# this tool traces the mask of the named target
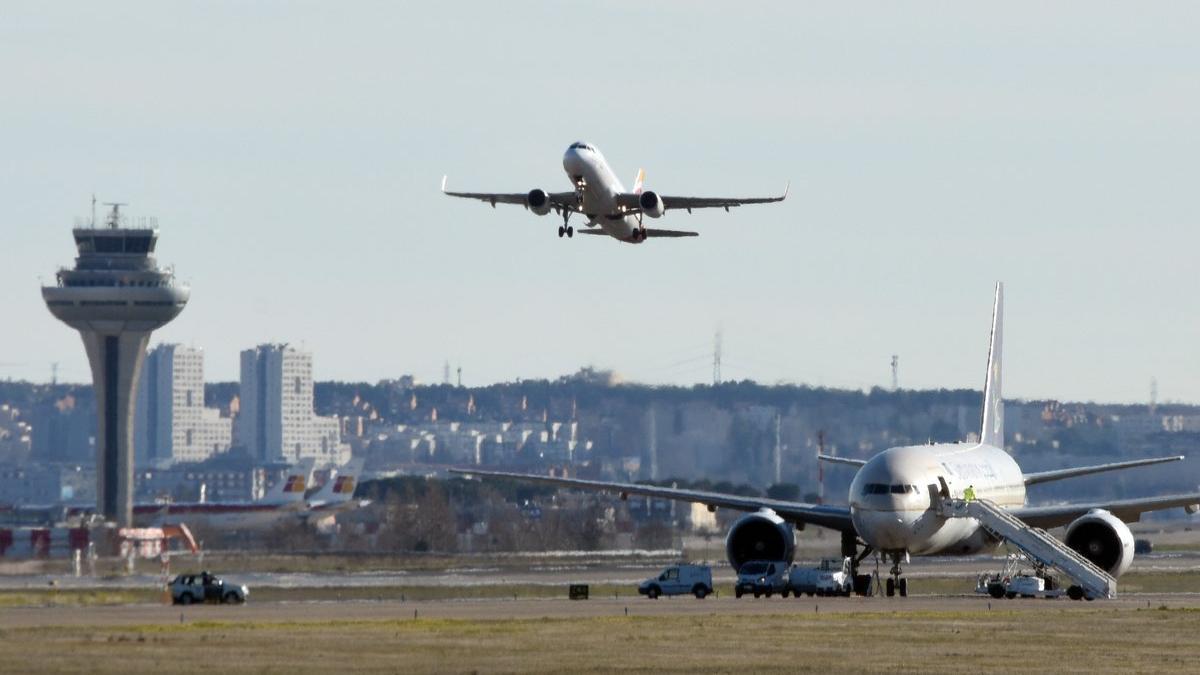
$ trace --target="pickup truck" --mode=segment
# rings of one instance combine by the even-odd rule
[[[764,595],[768,597],[777,592],[786,597],[788,593],[787,563],[782,561],[765,561],[755,560],[744,563],[738,571],[737,581],[735,587],[735,597],[740,598],[743,594],[752,593],[756,598]]]
[[[804,568],[794,565],[789,573],[788,584],[791,591],[798,597],[803,593],[812,596],[850,596],[854,589],[853,577],[850,572],[850,558],[823,560],[817,568]]]

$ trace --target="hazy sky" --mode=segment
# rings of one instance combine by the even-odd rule
[[[47,380],[54,361],[67,381],[90,380],[80,339],[45,310],[37,286],[74,257],[70,229],[91,199],[128,201],[133,215],[157,215],[161,226],[159,258],[193,286],[184,314],[154,337],[204,347],[208,380],[236,380],[238,350],[267,340],[301,343],[314,352],[317,379],[375,380],[407,373],[438,382],[444,360],[463,367],[467,384],[559,375],[591,363],[648,383],[708,381],[713,332],[723,326],[726,377],[856,387],[889,383],[889,355],[900,354],[903,387],[980,387],[983,379],[992,285],[1007,283],[1006,392],[1011,397],[1143,401],[1155,376],[1163,399],[1200,402],[1200,319],[1197,314],[1200,9],[1193,3],[1009,3],[990,11],[973,3],[859,4],[647,2],[559,3],[362,3],[238,2],[52,3],[0,3],[1,377]],[[776,193],[791,179],[791,196],[784,204],[668,216],[656,225],[702,231],[700,238],[631,246],[600,238],[557,239],[555,217],[445,198],[437,190],[443,172],[456,190],[568,189],[560,155],[577,138],[597,144],[627,183],[642,166],[660,193],[722,196]]]

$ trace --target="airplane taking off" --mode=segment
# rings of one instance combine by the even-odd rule
[[[659,219],[669,210],[707,208],[730,208],[742,205],[784,201],[788,192],[787,186],[781,196],[754,198],[718,198],[665,196],[643,188],[644,171],[639,170],[632,191],[627,192],[600,152],[592,145],[581,141],[570,144],[563,157],[563,167],[574,187],[572,192],[549,193],[541,189],[534,189],[526,193],[483,193],[446,191],[446,176],[442,179],[442,190],[445,195],[488,201],[494,208],[497,203],[520,204],[542,217],[552,210],[563,216],[563,224],[558,229],[558,237],[572,237],[575,231],[568,221],[572,213],[580,213],[586,216],[588,229],[580,229],[581,234],[606,235],[627,243],[640,243],[649,238],[698,236],[697,232],[646,228],[643,223],[643,216]]]
[[[908,586],[900,565],[909,555],[932,556],[970,555],[993,550],[1005,539],[997,534],[1008,531],[1007,540],[1045,565],[1074,569],[1078,575],[1102,580],[1085,593],[1087,598],[1115,595],[1115,578],[1126,572],[1133,558],[1133,537],[1126,523],[1138,521],[1142,513],[1181,506],[1189,513],[1200,511],[1200,493],[1045,506],[1026,506],[1026,486],[1090,474],[1182,460],[1182,456],[1161,457],[1025,474],[1004,448],[1003,405],[1001,390],[1003,286],[997,283],[979,441],[894,447],[865,460],[820,455],[820,460],[856,466],[846,506],[823,505],[645,485],[463,469],[454,472],[592,490],[676,500],[748,512],[731,527],[726,540],[727,558],[736,570],[749,560],[793,561],[795,548],[794,529],[809,524],[841,531],[843,555],[851,557],[860,590],[859,563],[875,551],[893,562],[886,594],[907,595]],[[1037,529],[1068,526],[1062,543]],[[1072,598],[1086,597],[1079,586]]]

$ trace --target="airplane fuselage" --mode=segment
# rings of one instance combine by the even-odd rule
[[[638,243],[644,239],[639,236],[640,224],[636,216],[623,214],[616,198],[626,190],[601,153],[593,148],[580,148],[576,143],[563,154],[563,169],[582,198],[581,210],[588,219],[588,227],[598,226],[614,238],[631,243]]]
[[[298,505],[247,502],[243,503],[187,503],[165,504],[139,504],[134,507],[135,524],[141,527],[183,522],[191,525],[202,524],[213,529],[267,529],[289,518],[297,518],[302,512]]]
[[[963,555],[993,550],[998,543],[974,519],[941,517],[936,512],[930,490],[941,491],[943,481],[951,496],[961,497],[966,488],[972,487],[976,497],[989,499],[1001,507],[1012,508],[1024,505],[1026,493],[1023,475],[1015,460],[1002,449],[978,443],[895,447],[878,454],[859,469],[851,484],[849,498],[851,517],[857,531],[864,541],[879,551],[905,551],[914,555]]]

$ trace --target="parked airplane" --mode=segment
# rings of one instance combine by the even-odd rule
[[[287,476],[275,484],[261,499],[254,501],[224,502],[181,502],[139,503],[134,506],[135,525],[142,526],[184,522],[192,526],[200,524],[216,529],[262,529],[275,524],[284,517],[301,515],[308,507],[304,496],[312,481],[312,473],[315,463],[312,459],[300,461],[292,467]]]
[[[856,575],[859,563],[875,550],[893,562],[887,585],[888,595],[907,595],[908,585],[900,564],[911,555],[931,556],[968,555],[994,550],[1001,542],[996,530],[1008,528],[1018,540],[1066,564],[1096,568],[1116,578],[1127,570],[1133,558],[1133,537],[1126,523],[1138,521],[1142,513],[1181,506],[1191,514],[1200,509],[1200,493],[1045,506],[1026,506],[1026,486],[1084,475],[1181,460],[1182,456],[1163,457],[1025,474],[1005,450],[1001,388],[1003,287],[998,283],[996,291],[979,441],[897,447],[885,450],[868,460],[821,456],[821,460],[852,465],[858,469],[850,487],[847,506],[821,505],[628,483],[585,480],[466,469],[457,473],[544,483],[587,490],[617,492],[624,498],[631,494],[705,504],[712,510],[719,507],[751,512],[734,523],[726,538],[726,556],[735,569],[751,559],[792,560],[794,555],[794,528],[809,524],[841,531],[843,554],[853,558]],[[993,521],[984,522],[947,508],[950,504],[974,506]],[[1034,528],[1068,527],[1061,543]]]
[[[563,167],[575,188],[570,192],[549,193],[541,189],[534,189],[526,193],[483,193],[446,191],[446,176],[442,181],[442,192],[450,196],[476,199],[488,202],[494,207],[498,203],[522,205],[542,217],[553,210],[564,218],[558,230],[559,237],[572,237],[575,231],[568,221],[572,213],[585,214],[589,229],[579,231],[583,234],[607,235],[624,242],[639,243],[648,238],[698,236],[697,232],[646,228],[643,224],[643,216],[660,219],[668,210],[685,209],[690,213],[695,208],[723,208],[727,211],[732,207],[748,204],[779,202],[786,198],[788,190],[778,197],[736,198],[674,197],[643,189],[644,171],[638,171],[632,191],[627,192],[600,152],[592,145],[581,141],[570,144],[563,157]]]

